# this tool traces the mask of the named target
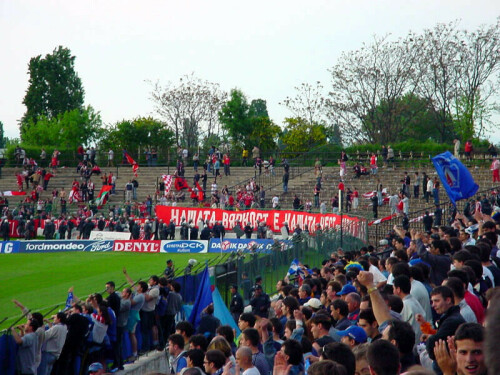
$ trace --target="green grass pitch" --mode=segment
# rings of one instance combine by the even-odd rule
[[[16,299],[33,311],[39,311],[43,313],[56,304],[66,302],[68,288],[74,285],[74,294],[82,299],[92,293],[104,291],[106,282],[112,280],[119,286],[126,281],[125,277],[122,271],[124,266],[133,280],[146,279],[153,274],[162,274],[167,259],[172,259],[178,271],[184,268],[190,258],[198,260],[199,264],[195,269],[207,261],[220,256],[217,254],[179,254],[119,253],[115,252],[103,253],[73,252],[64,253],[10,254],[0,254],[0,321],[7,317],[17,317],[21,314],[19,309],[13,304],[11,300]],[[10,319],[0,324],[0,329],[4,329],[10,326],[14,321]]]

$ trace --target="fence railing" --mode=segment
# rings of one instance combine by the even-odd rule
[[[241,285],[242,274],[247,273],[249,280],[253,282],[257,276],[262,277],[264,290],[270,294],[276,293],[275,286],[278,281],[284,279],[289,269],[292,260],[297,259],[311,269],[316,267],[321,268],[322,260],[330,258],[331,253],[341,248],[345,251],[354,251],[365,245],[360,239],[345,235],[341,235],[340,231],[329,230],[317,235],[310,235],[303,233],[299,236],[294,236],[290,242],[276,241],[270,253],[263,253],[255,252],[244,254],[233,253],[226,263],[216,266],[214,274],[216,284],[227,306],[231,299],[229,289],[232,284]]]
[[[470,199],[461,200],[456,202],[456,209],[449,199],[445,200],[441,200],[439,206],[441,210],[441,219],[438,224],[434,224],[432,226],[451,225],[457,212],[463,212],[468,202],[475,197],[468,198]],[[403,217],[401,216],[396,216],[391,219],[369,227],[370,237],[374,239],[377,244],[380,240],[385,238],[388,233],[393,229],[394,225],[402,225]],[[425,208],[410,212],[408,216],[410,228],[416,228],[420,230],[424,229],[422,220],[415,220],[424,215],[427,210],[432,215],[436,210],[436,204]],[[476,196],[489,195],[493,190],[500,191],[500,185],[476,192]]]

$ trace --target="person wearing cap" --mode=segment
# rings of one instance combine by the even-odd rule
[[[232,316],[236,323],[239,319],[239,316],[243,313],[244,309],[243,299],[242,297],[238,292],[238,288],[236,284],[232,284],[230,288],[230,292],[232,297],[230,304],[230,311]]]
[[[355,292],[357,291],[355,287],[353,285],[347,284],[343,286],[341,291],[336,294],[336,295],[341,297],[344,301],[345,300],[348,294],[351,293]]]
[[[252,307],[252,312],[256,315],[263,317],[267,319],[270,306],[270,299],[268,295],[264,292],[260,284],[255,284],[253,297],[250,302],[250,304]]]
[[[166,262],[167,267],[166,268],[164,272],[164,275],[167,280],[171,280],[172,279],[174,275],[175,269],[173,262],[170,258]]]
[[[337,333],[341,338],[341,342],[349,346],[351,349],[358,345],[367,342],[367,335],[365,331],[361,326],[353,325],[343,331],[338,331]]]
[[[316,298],[310,298],[304,305],[305,307],[309,307],[314,311],[312,312],[317,312],[321,307],[322,305],[320,300]]]
[[[93,374],[98,375],[105,374],[105,372],[104,368],[102,364],[98,362],[95,362],[91,364],[88,369],[89,374]]]

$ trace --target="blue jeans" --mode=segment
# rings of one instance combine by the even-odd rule
[[[284,181],[283,186],[283,192],[286,192],[284,193],[288,192],[288,182],[285,183]]]
[[[439,204],[439,189],[433,189],[433,192],[434,204],[437,205]]]
[[[42,375],[50,375],[51,372],[54,364],[57,359],[55,355],[51,353],[43,351],[42,350],[42,355],[40,364],[37,370],[37,374]]]

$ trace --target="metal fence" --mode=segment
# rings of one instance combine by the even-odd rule
[[[395,224],[401,226],[403,223],[403,216],[397,216],[387,221],[382,221],[381,223],[369,226],[369,236],[373,243],[373,245],[377,244],[382,239],[386,238],[386,236],[393,228]],[[470,200],[475,198],[471,197],[470,199],[458,201],[456,203],[456,207],[452,204],[450,200],[441,201],[439,205],[442,211],[441,220],[439,225],[452,225],[456,212],[463,213],[466,205]],[[436,211],[436,206],[433,205],[428,207],[415,211],[409,213],[408,217],[409,221],[409,228],[424,230],[424,227],[421,218],[427,210],[431,214]],[[488,195],[493,191],[500,191],[500,185],[477,192],[475,197],[479,196]]]
[[[275,284],[286,276],[291,264],[292,260],[296,259],[312,268],[316,267],[321,268],[322,260],[330,258],[331,253],[341,248],[345,251],[357,250],[366,244],[359,239],[351,236],[341,235],[340,231],[330,230],[315,236],[311,236],[304,233],[290,241],[288,245],[282,241],[275,241],[271,253],[266,254],[257,252],[242,254],[233,253],[224,264],[217,265],[214,269],[215,284],[228,306],[231,299],[229,289],[232,284],[241,285],[242,274],[247,273],[249,280],[253,282],[257,276],[262,277],[264,290],[270,294],[276,291]]]

